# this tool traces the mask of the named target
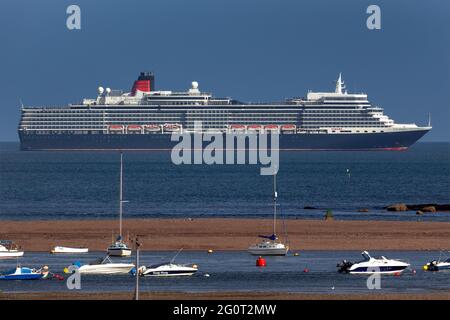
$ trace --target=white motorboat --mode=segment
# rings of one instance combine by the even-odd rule
[[[23,256],[24,252],[24,251],[13,242],[9,240],[3,240],[1,241],[0,242],[0,259],[3,258],[12,258],[19,257]]]
[[[339,273],[362,274],[389,274],[400,273],[410,266],[410,264],[399,260],[389,259],[383,256],[377,258],[371,257],[367,251],[363,251],[362,255],[364,259],[362,261],[354,263],[349,261],[344,260],[339,264],[337,265]]]
[[[259,235],[259,237],[264,239],[262,241],[256,244],[250,246],[247,251],[251,254],[260,256],[275,255],[279,255],[283,256],[287,254],[289,249],[288,246],[282,243],[276,233],[276,229],[277,205],[277,199],[278,195],[276,185],[276,173],[272,176],[274,176],[274,189],[273,208],[274,212],[273,217],[273,231],[272,235],[268,236],[263,235]]]
[[[197,272],[198,268],[194,265],[188,265],[176,264],[169,262],[153,265],[148,267],[142,266],[141,271],[143,276],[156,276],[160,277],[173,276],[190,276]]]
[[[50,252],[53,254],[73,254],[88,253],[89,249],[87,248],[75,248],[71,247],[55,246],[56,247],[52,248]]]
[[[143,276],[156,276],[160,277],[175,276],[190,276],[198,271],[198,266],[194,264],[188,265],[190,264],[175,264],[174,262],[179,253],[183,250],[181,248],[172,259],[170,262],[166,262],[152,265],[148,267],[142,266],[139,271]]]
[[[445,271],[450,271],[450,258],[446,253],[442,251],[439,256],[438,260],[434,260],[424,265],[423,269],[426,271],[442,271],[447,270]]]
[[[122,233],[122,223],[123,205],[126,201],[123,200],[123,155],[124,154],[120,153],[120,181],[119,204],[119,234],[115,242],[112,243],[107,249],[108,255],[113,256],[119,256],[121,257],[130,256],[132,251],[126,244],[123,240]]]
[[[75,262],[73,265],[77,266],[80,274],[89,275],[109,275],[128,274],[136,266],[131,263],[115,263],[110,260],[109,256],[106,256],[105,258],[91,263],[83,265],[79,262]]]

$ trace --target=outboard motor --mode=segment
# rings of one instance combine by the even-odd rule
[[[341,273],[348,273],[350,268],[354,263],[349,261],[343,260],[341,263],[337,264],[338,272]]]

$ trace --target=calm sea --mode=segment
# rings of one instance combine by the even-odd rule
[[[352,261],[361,261],[361,256],[359,251],[302,251],[299,256],[289,255],[285,257],[266,257],[267,268],[255,268],[255,257],[243,251],[216,252],[212,255],[205,252],[193,251],[185,251],[176,257],[176,263],[196,263],[199,268],[199,272],[190,277],[178,277],[168,278],[146,277],[140,280],[140,291],[185,292],[203,292],[226,291],[325,293],[379,293],[431,293],[448,292],[450,285],[448,272],[426,272],[421,269],[423,265],[438,258],[441,253],[434,251],[396,251],[370,252],[375,256],[384,255],[390,258],[404,260],[412,265],[399,276],[386,275],[381,277],[380,290],[368,290],[367,285],[367,276],[341,274],[337,272],[336,264],[345,259]],[[85,264],[102,257],[105,253],[97,252],[81,255],[53,255],[42,252],[26,253],[19,261],[23,266],[39,268],[47,264],[51,272],[62,275],[64,268],[76,261]],[[133,292],[135,280],[131,275],[113,276],[86,276],[81,276],[81,292],[110,292],[114,291]],[[43,281],[0,281],[0,289],[4,292],[67,292],[66,281],[47,280]],[[140,259],[142,266],[169,261],[176,252],[141,252]],[[17,262],[14,258],[9,260],[0,260],[0,272],[14,268]],[[119,262],[134,262],[134,257],[112,260]],[[309,272],[303,272],[307,268]]]
[[[417,216],[412,212],[394,213],[383,210],[384,206],[397,202],[414,203],[450,203],[450,143],[418,143],[407,151],[399,152],[292,152],[281,154],[278,186],[282,215],[288,218],[309,219],[322,219],[326,209],[331,209],[337,219],[415,220],[450,221],[450,212]],[[124,198],[129,201],[125,206],[125,217],[135,218],[150,217],[217,217],[221,216],[246,217],[269,217],[272,212],[272,177],[259,175],[259,165],[172,165],[169,153],[155,152],[137,152],[124,154]],[[18,143],[0,143],[0,219],[99,219],[116,217],[118,210],[119,176],[119,154],[112,152],[20,152]],[[368,213],[356,212],[361,208],[369,209]],[[305,210],[304,206],[313,206],[317,210]]]

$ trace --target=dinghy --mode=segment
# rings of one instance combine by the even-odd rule
[[[88,248],[75,248],[71,247],[55,246],[51,251],[52,254],[71,254],[88,253]]]

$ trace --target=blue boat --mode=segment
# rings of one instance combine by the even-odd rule
[[[17,267],[4,273],[0,274],[0,280],[36,280],[40,279],[45,275],[40,271],[42,270],[37,270],[25,267]]]

